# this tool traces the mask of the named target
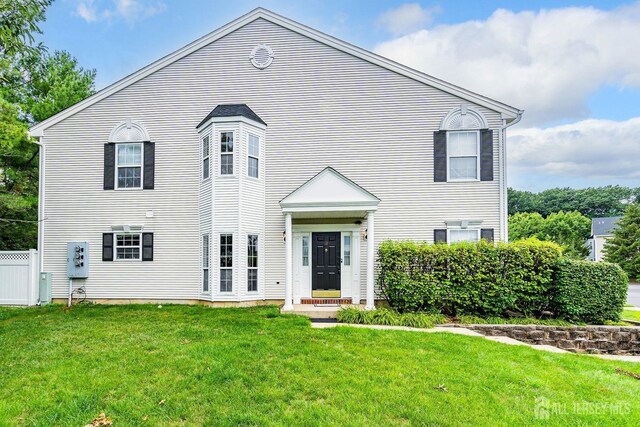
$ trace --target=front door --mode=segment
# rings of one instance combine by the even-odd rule
[[[317,298],[340,298],[340,287],[341,279],[340,275],[341,261],[340,232],[320,232],[318,233],[312,233],[312,297]]]

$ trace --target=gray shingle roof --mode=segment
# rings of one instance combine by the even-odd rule
[[[245,117],[256,122],[266,125],[266,123],[254,112],[245,104],[222,104],[215,107],[196,127],[197,129],[204,124],[210,119],[214,117],[233,117],[240,116]]]
[[[612,235],[613,229],[617,227],[616,222],[622,218],[621,216],[614,216],[614,217],[592,218],[592,235],[597,236],[608,235]]]

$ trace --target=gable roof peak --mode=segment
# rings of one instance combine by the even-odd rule
[[[165,67],[260,18],[356,57],[409,78],[452,94],[466,100],[500,113],[507,123],[514,123],[518,121],[523,111],[503,103],[462,88],[353,45],[263,8],[258,7],[212,32],[173,52],[103,89],[86,99],[39,123],[30,128],[29,132],[32,137],[42,137],[46,129],[61,121],[118,92]]]

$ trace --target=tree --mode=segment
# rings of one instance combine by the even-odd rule
[[[531,237],[535,237],[541,240],[551,241],[556,243],[563,247],[564,254],[572,258],[583,259],[588,255],[589,250],[584,243],[590,234],[591,222],[589,219],[577,212],[561,212],[553,213],[545,218],[540,214],[536,212],[530,213],[517,213],[509,217],[509,240],[514,241],[524,239]]]
[[[636,203],[628,205],[622,218],[618,221],[617,226],[613,232],[613,237],[608,240],[605,244],[604,250],[605,254],[605,261],[616,263],[633,279],[640,280],[640,205]]]
[[[37,247],[38,162],[38,148],[28,136],[28,127],[57,113],[82,100],[94,92],[95,70],[86,70],[79,66],[75,58],[66,52],[56,52],[51,56],[41,44],[35,44],[34,34],[40,33],[39,24],[45,17],[45,10],[52,0],[0,0],[0,113],[0,250],[20,250]]]
[[[635,199],[640,200],[640,188],[630,188],[619,186],[604,186],[604,187],[580,189],[562,188],[556,188],[543,191],[539,193],[509,189],[508,195],[509,199],[509,214],[525,212],[537,212],[545,217],[555,212],[564,211],[564,212],[577,211],[589,218],[623,215],[626,203]]]
[[[25,54],[30,54],[43,49],[41,44],[34,45],[35,41],[34,34],[42,33],[38,24],[45,19],[45,10],[51,4],[53,0],[0,0],[0,56],[4,58],[16,57]]]

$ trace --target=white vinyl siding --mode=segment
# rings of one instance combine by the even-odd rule
[[[101,245],[101,234],[117,224],[139,224],[163,237],[154,242],[154,263],[91,263],[91,275],[86,281],[89,298],[108,299],[195,300],[201,298],[200,238],[203,233],[212,232],[212,291],[217,291],[219,283],[217,235],[229,231],[260,234],[260,299],[275,300],[284,298],[285,266],[283,241],[284,217],[277,202],[329,165],[382,200],[375,217],[375,244],[388,239],[433,240],[433,229],[445,228],[444,218],[481,218],[483,227],[495,229],[499,241],[499,181],[433,183],[433,135],[448,112],[465,102],[483,114],[494,134],[495,171],[498,178],[498,128],[503,124],[498,113],[357,58],[266,21],[261,18],[48,128],[42,140],[46,148],[44,231],[44,271],[53,273],[53,297],[62,299],[67,295],[66,264],[66,241],[80,239],[89,241],[94,260]],[[217,132],[211,137],[212,179],[203,184],[201,172],[201,144],[195,126],[218,104],[229,102],[247,103],[268,125],[266,135],[260,134],[259,180],[217,179],[220,144]],[[156,146],[155,190],[136,192],[135,198],[118,191],[103,191],[103,167],[86,167],[90,164],[102,165],[105,143],[114,126],[130,117],[143,122]],[[275,49],[274,63],[265,70],[255,69],[247,58],[252,49],[263,42]],[[247,154],[235,152],[234,172],[247,170]],[[365,262],[361,262],[360,284],[366,283]],[[360,244],[359,259],[366,260],[366,244]],[[235,245],[244,265],[243,245]],[[237,140],[248,130],[234,129]],[[388,114],[389,100],[393,100],[394,114]],[[233,272],[245,276],[245,266]],[[246,279],[236,279],[243,291]],[[144,216],[147,211],[155,212],[152,218]],[[401,136],[402,144],[390,144]],[[215,293],[213,300],[226,298]]]
[[[125,144],[116,144],[116,157],[115,161],[116,169],[116,188],[121,189],[142,188],[142,165],[143,153],[142,144],[138,143],[129,143]]]
[[[475,181],[479,180],[480,166],[480,158],[479,131],[451,131],[447,133],[447,155],[448,181]]]

